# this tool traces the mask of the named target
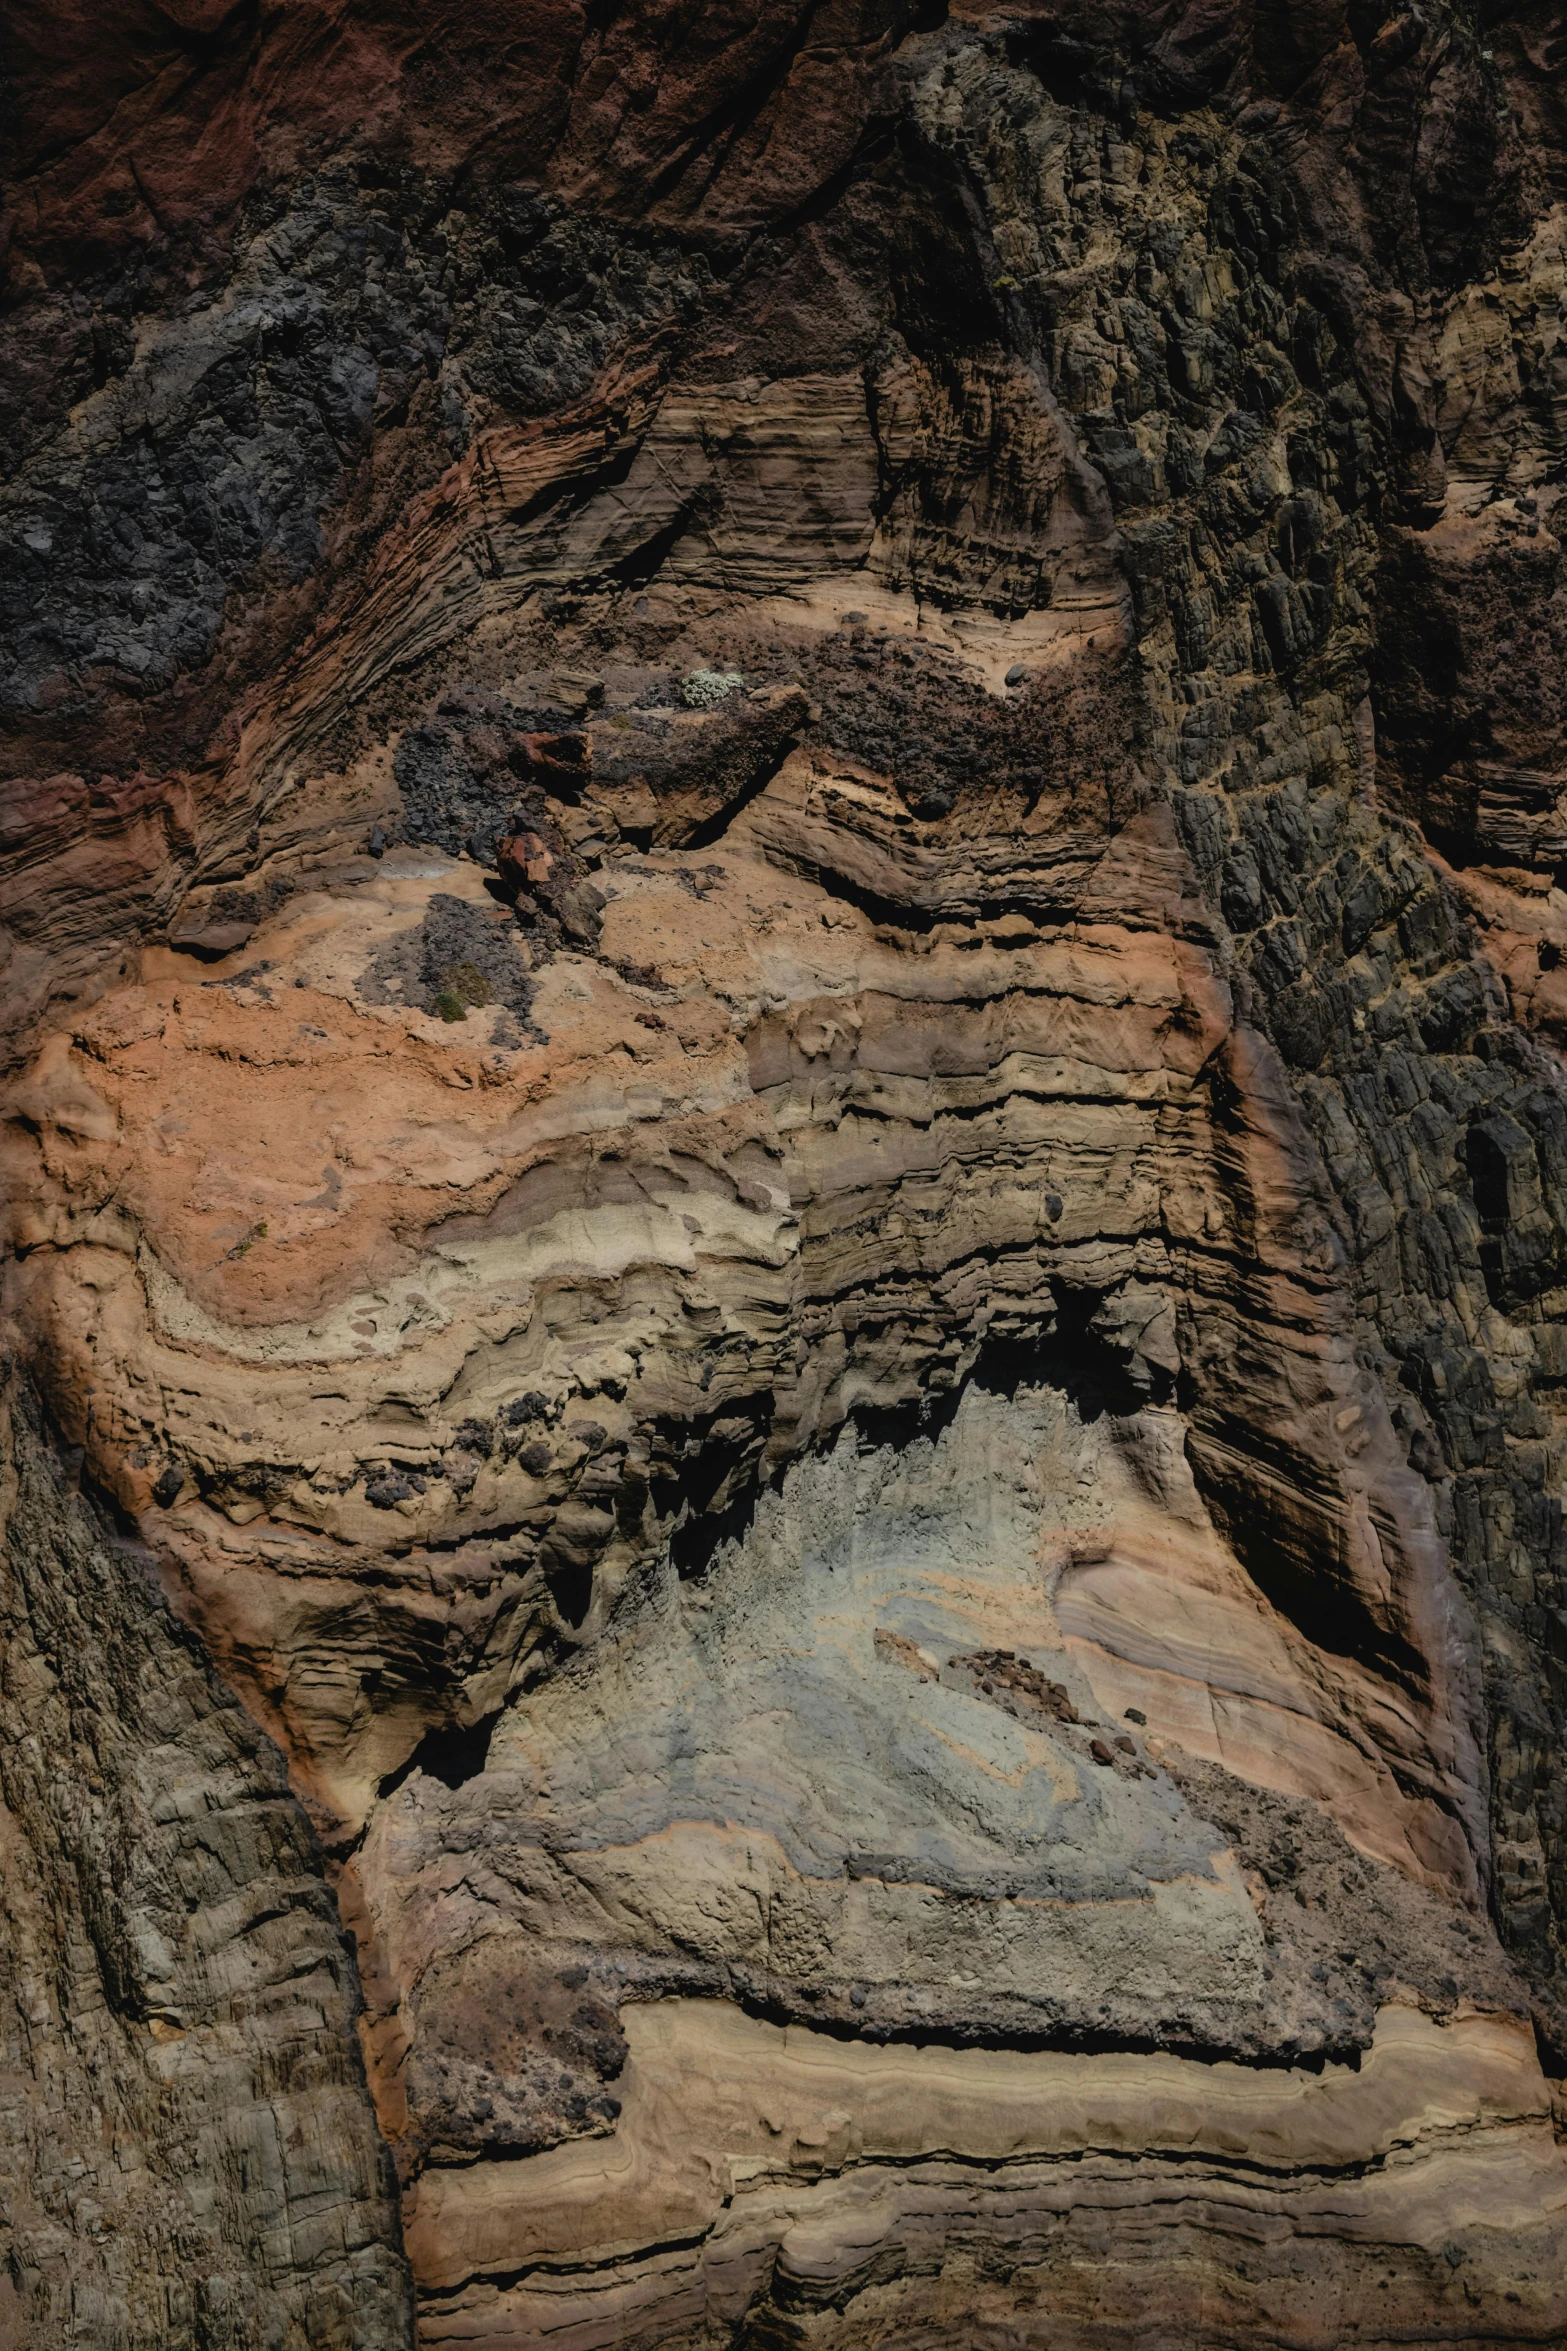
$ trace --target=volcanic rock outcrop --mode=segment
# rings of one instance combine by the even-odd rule
[[[21,31],[10,240],[3,914],[10,1459],[0,1773],[8,1840],[0,2341],[126,2345],[1037,2346],[1567,2343],[1567,1682],[1566,808],[1562,27],[1547,9],[965,1],[654,15],[312,1],[276,14],[166,2],[84,35],[68,10]]]

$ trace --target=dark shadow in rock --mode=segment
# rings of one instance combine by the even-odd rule
[[[382,1799],[392,1795],[417,1771],[440,1782],[451,1791],[479,1776],[486,1768],[491,1737],[500,1714],[497,1710],[465,1729],[447,1725],[429,1729],[406,1761],[381,1781],[377,1792]]]

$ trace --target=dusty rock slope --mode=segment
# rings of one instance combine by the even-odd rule
[[[1057,2346],[1567,2343],[1564,1394],[1567,1377],[1567,779],[1562,552],[1567,29],[1548,8],[790,4],[664,12],[166,4],[19,15],[12,39],[4,510],[5,1342],[13,1367],[0,1771],[7,1832],[0,2341],[88,2345]]]

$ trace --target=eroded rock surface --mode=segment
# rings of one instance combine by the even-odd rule
[[[6,816],[8,1333],[50,1416],[228,1689],[286,1756],[303,1912],[352,1930],[375,2145],[358,2104],[341,1959],[311,2048],[340,2105],[310,2108],[343,2342],[412,2324],[374,2161],[395,2165],[421,2342],[620,2345],[1567,2342],[1562,1551],[1567,1212],[1561,541],[1562,36],[1549,12],[963,4],[665,22],[537,10],[168,12],[67,75],[36,32],[17,69],[38,110],[19,153]],[[151,1719],[106,1687],[115,1790],[153,1769]],[[258,2327],[297,2327],[311,2253],[252,2274]],[[225,2042],[203,2090],[185,2038],[191,2114],[230,2106]],[[163,2256],[131,2234],[121,2273],[147,2293]],[[130,2126],[149,2165],[198,2123]]]
[[[214,1678],[196,1643],[166,1613],[144,1548],[115,1534],[76,1490],[74,1469],[43,1442],[33,1398],[13,1378],[5,1395],[3,1744],[0,1753],[5,1898],[0,2002],[6,2056],[0,2102],[6,2341],[261,2348],[286,2342],[379,2351],[412,2340],[397,2207],[355,2043],[358,1984],[307,1823],[288,1789],[282,1759]]]

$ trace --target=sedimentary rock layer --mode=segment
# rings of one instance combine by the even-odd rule
[[[229,2337],[457,2344],[1567,2341],[1558,2080],[1567,2070],[1561,1504],[1567,1229],[1560,565],[1562,116],[1546,13],[965,5],[757,12],[743,22],[309,7],[127,18],[70,74],[64,18],[18,48],[34,112],[18,156],[6,762],[8,1340],[121,1547],[64,1498],[12,1520],[20,1656],[49,1604],[168,1652],[263,1782],[327,1979],[308,2036],[312,2233],[230,2200],[183,2263],[252,2280]],[[124,2080],[178,2048],[179,2115],[121,2093],[150,2170],[233,2115],[293,2114],[224,2011],[203,2041],[170,1993],[114,2029]],[[159,1782],[163,1740],[133,1676],[79,1702],[115,1726],[104,1800]],[[91,1843],[37,1935],[66,1947],[120,1864]],[[121,2230],[118,2276],[147,2340],[164,2240]],[[222,1847],[231,1900],[273,1918],[277,1852]],[[11,2144],[13,2243],[45,2175],[28,2093]],[[13,2254],[19,2327],[59,2327],[57,2272]],[[376,2160],[395,2166],[413,2287],[403,2277]],[[24,1839],[55,1812],[6,1789]]]

